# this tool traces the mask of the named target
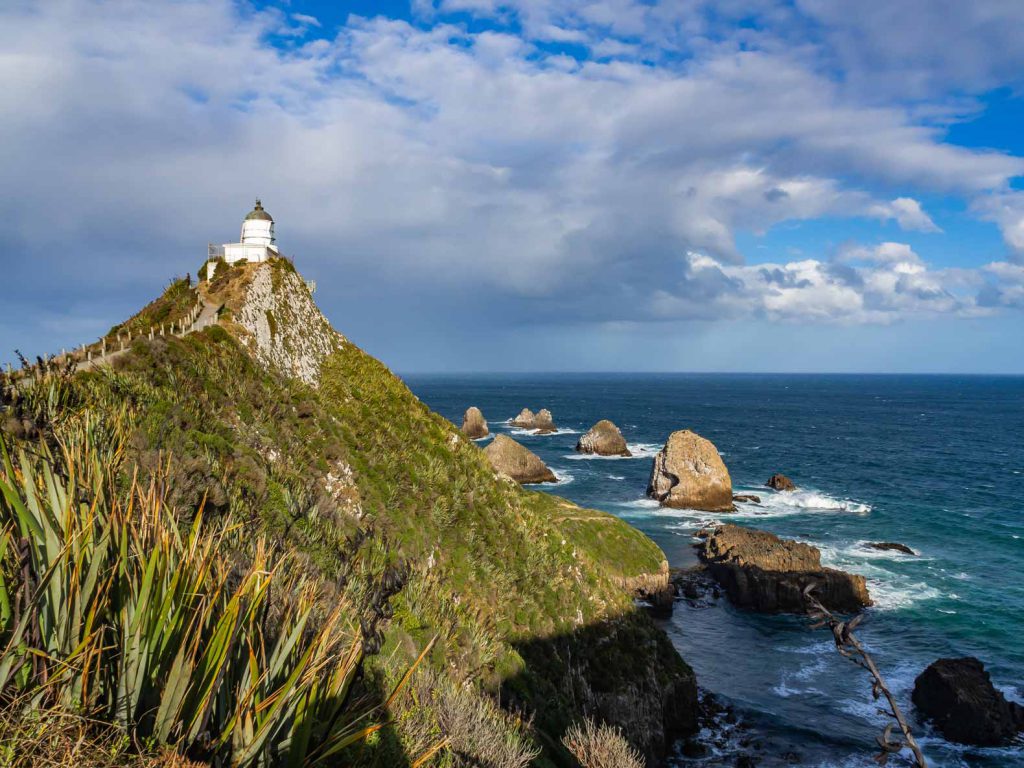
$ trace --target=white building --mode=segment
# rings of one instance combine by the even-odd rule
[[[255,262],[263,262],[280,254],[275,243],[273,218],[262,207],[261,201],[257,199],[253,210],[244,217],[241,230],[240,242],[224,244],[220,246],[209,245],[209,255],[210,259],[221,258],[228,263],[235,263],[240,261]]]

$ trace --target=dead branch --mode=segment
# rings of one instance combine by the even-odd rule
[[[913,753],[916,768],[927,768],[925,757],[920,749],[902,712],[872,658],[852,632],[864,617],[860,614],[845,622],[835,616],[812,595],[814,584],[809,584],[804,591],[804,598],[809,608],[808,615],[814,622],[812,629],[828,626],[832,632],[837,651],[843,656],[868,672],[872,678],[872,696],[876,701],[884,697],[888,704],[888,709],[879,708],[879,712],[894,720],[894,724],[890,722],[876,739],[881,751],[873,759],[880,765],[886,765],[889,758],[907,748]],[[893,737],[893,730],[898,726],[903,738]]]

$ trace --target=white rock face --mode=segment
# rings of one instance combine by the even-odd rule
[[[332,328],[315,304],[303,279],[295,272],[269,262],[258,266],[249,285],[244,301],[234,317],[235,322],[244,327],[251,335],[248,341],[253,352],[260,362],[314,386],[318,385],[321,366],[325,358],[345,341],[344,337]]]

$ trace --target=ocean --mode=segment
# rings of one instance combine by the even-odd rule
[[[727,520],[810,542],[820,548],[825,564],[865,575],[873,601],[859,632],[907,714],[914,714],[910,699],[914,678],[938,657],[973,655],[983,660],[996,685],[1018,702],[1024,695],[1024,378],[979,376],[594,374],[510,375],[412,375],[405,379],[422,401],[458,425],[467,406],[480,406],[493,432],[508,432],[542,457],[561,479],[557,486],[534,486],[621,517],[657,541],[674,567],[694,564],[693,533],[707,523]],[[870,764],[875,737],[887,721],[875,711],[867,675],[837,654],[827,630],[810,631],[804,618],[743,613],[722,600],[694,607],[681,600],[665,626],[677,648],[696,671],[700,686],[734,709],[741,724],[699,758],[679,758],[679,765],[732,765],[741,748],[759,750],[758,765],[861,766]],[[673,430],[689,428],[716,443],[731,473],[735,493],[758,493],[763,505],[744,504],[732,515],[663,509],[644,496],[653,456]],[[949,744],[925,724],[914,725],[931,767],[1024,767],[1024,746],[978,749]],[[590,458],[573,453],[578,436],[601,417],[616,422],[633,450],[634,458]],[[524,407],[551,409],[560,431],[547,437],[524,433],[504,424]],[[762,486],[775,471],[789,475],[801,490],[780,495]],[[865,548],[869,541],[896,541],[915,549],[917,557]]]

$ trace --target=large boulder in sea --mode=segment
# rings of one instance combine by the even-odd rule
[[[485,437],[489,434],[489,429],[481,411],[478,407],[472,406],[465,411],[461,431],[468,437],[472,439],[479,439]]]
[[[552,413],[547,409],[542,409],[536,413],[534,420],[534,429],[541,434],[556,432],[557,428],[554,423]]]
[[[621,432],[615,424],[609,420],[603,419],[598,422],[579,438],[575,450],[581,453],[605,456],[619,456],[628,457],[632,455]]]
[[[504,435],[498,434],[484,450],[485,455],[497,472],[524,484],[551,482],[557,482],[557,478],[538,456],[514,440]]]
[[[920,712],[932,721],[947,740],[967,744],[983,746],[995,746],[1010,743],[1024,727],[1024,707],[1008,700],[993,684],[981,661],[973,657],[938,659],[916,678],[912,698],[914,704]]]
[[[527,408],[523,408],[519,415],[509,420],[509,425],[525,429],[533,429],[536,422],[536,416],[532,411]]]
[[[807,612],[802,591],[811,583],[815,586],[814,595],[827,609],[839,612],[852,612],[871,604],[864,577],[821,566],[819,549],[808,544],[784,539],[768,532],[727,524],[707,532],[698,550],[699,557],[709,572],[724,588],[732,602],[739,607],[765,612]]]
[[[731,477],[715,446],[706,439],[689,430],[681,430],[672,433],[662,450],[655,457],[647,491],[648,496],[657,500],[664,506],[712,511],[733,511]]]
[[[765,485],[777,491],[795,491],[796,487],[792,480],[785,475],[778,473],[771,476]]]

